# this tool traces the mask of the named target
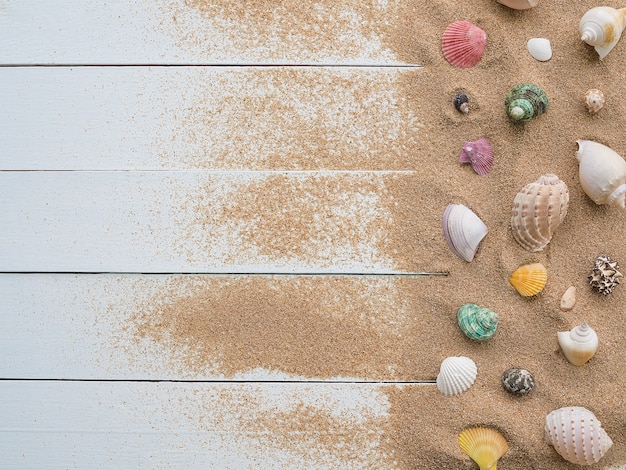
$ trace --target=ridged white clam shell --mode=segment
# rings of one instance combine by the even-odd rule
[[[597,142],[586,140],[578,140],[577,143],[579,147],[576,156],[579,162],[579,179],[584,192],[597,204],[605,204],[626,209],[626,161],[617,153],[610,148]]]
[[[569,191],[567,185],[554,174],[547,174],[542,176],[534,182],[526,185],[520,190],[514,198],[511,215],[511,227],[514,238],[523,248],[531,252],[537,252],[542,250],[547,246],[556,230],[562,222],[566,215],[569,203]]]
[[[527,48],[531,56],[535,59],[539,61],[546,61],[550,60],[552,56],[552,52],[551,45],[549,40],[545,38],[531,38],[527,43]]]
[[[602,427],[600,422],[593,413],[584,407],[571,406],[561,408],[553,411],[546,416],[545,433],[546,441],[567,461],[580,465],[591,465],[598,462],[614,443]]]
[[[449,204],[444,211],[442,226],[444,237],[451,251],[461,258],[468,262],[472,261],[480,243],[487,233],[487,227],[474,212],[464,205],[458,204]]]
[[[568,331],[557,333],[558,342],[564,354],[569,362],[577,366],[582,366],[594,355],[598,348],[599,341],[596,332],[585,323],[584,323]]]
[[[441,364],[439,373],[436,380],[438,390],[443,394],[447,396],[455,396],[469,389],[475,381],[477,374],[477,367],[473,360],[465,356],[447,357]]]

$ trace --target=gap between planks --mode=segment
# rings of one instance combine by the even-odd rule
[[[37,67],[64,68],[130,67],[221,67],[276,68],[347,68],[370,68],[375,69],[377,68],[420,69],[425,67],[418,64],[335,64],[331,63],[309,64],[277,63],[187,63],[183,64],[143,63],[124,64],[118,63],[94,63],[90,64],[70,63],[59,64],[53,63],[36,63],[26,64],[0,64],[0,68],[22,68]]]
[[[289,380],[253,379],[234,379],[230,380],[224,379],[116,379],[86,378],[30,378],[8,377],[1,377],[0,382],[75,382],[114,383],[166,383],[215,384],[304,384],[353,385],[399,385],[403,386],[408,385],[435,385],[437,380],[394,381],[390,380],[356,380],[334,379],[313,379],[301,380],[293,379]]]

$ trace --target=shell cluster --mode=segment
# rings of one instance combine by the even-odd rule
[[[617,9],[606,6],[601,6],[590,9],[586,12],[581,19],[579,25],[579,31],[581,35],[581,40],[594,47],[599,56],[600,60],[604,59],[609,52],[615,47],[626,25],[626,8]]]
[[[523,248],[531,252],[537,252],[542,250],[547,246],[556,230],[564,220],[569,206],[569,190],[566,184],[553,174],[546,174],[541,176],[535,181],[524,186],[516,195],[513,202],[510,222],[514,238]]]
[[[468,303],[459,308],[457,315],[457,319],[459,327],[468,338],[477,341],[484,341],[492,337],[496,332],[498,321],[498,317],[496,313],[486,308],[482,308],[477,305],[472,303]]]
[[[619,270],[619,265],[617,261],[613,261],[608,256],[603,254],[597,257],[592,273],[588,276],[591,286],[600,293],[606,295],[610,294],[617,285],[620,284],[623,275]]]
[[[578,148],[576,155],[579,162],[579,180],[584,191],[597,205],[606,204],[615,207],[626,209],[626,162],[620,155],[610,148],[597,142],[586,140],[577,140]]]
[[[445,359],[440,366],[440,371],[436,379],[436,384],[439,391],[446,396],[455,396],[469,389],[475,381],[477,376],[477,367],[473,360],[464,356],[453,356]]]
[[[547,282],[547,270],[543,264],[539,263],[533,263],[531,264],[521,266],[513,272],[509,280],[510,284],[514,287],[521,296],[526,297],[530,297],[538,294],[543,290]]]
[[[533,118],[548,111],[549,107],[549,100],[547,95],[542,89],[535,85],[531,84],[519,84],[512,89],[505,97],[505,107],[507,114],[512,121],[524,123],[529,121]]]
[[[515,368],[510,368],[503,372],[501,379],[503,387],[509,392],[515,395],[525,395],[534,389],[535,385],[534,377],[527,369]]]
[[[591,465],[598,462],[606,453],[613,444],[612,440],[602,427],[601,423],[591,411],[583,407],[577,406],[569,406],[552,411],[546,416],[545,433],[546,441],[553,446],[557,453],[566,460],[572,463],[580,465]]]
[[[569,331],[557,333],[557,338],[560,346],[565,356],[572,365],[580,366],[584,365],[596,352],[598,348],[598,337],[595,331],[585,323],[584,323]]]
[[[487,37],[486,33],[482,29],[467,21],[457,21],[447,26],[442,36],[442,49],[445,59],[452,65],[461,68],[467,68],[472,67],[478,63],[482,56],[486,45]]]
[[[476,141],[465,142],[459,158],[459,162],[464,163],[469,163],[475,172],[480,175],[486,175],[491,169],[494,159],[494,153],[489,139],[485,138],[482,138]]]
[[[456,204],[449,204],[444,211],[442,224],[443,234],[447,244],[451,251],[464,260],[468,262],[472,261],[480,243],[487,233],[487,227],[474,212],[464,205]]]
[[[483,427],[466,428],[459,434],[458,439],[461,450],[477,463],[481,470],[495,470],[500,457],[506,453],[508,449],[508,444],[505,438],[495,429]]]

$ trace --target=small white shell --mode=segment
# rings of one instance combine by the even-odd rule
[[[475,381],[477,374],[477,367],[473,360],[464,356],[448,357],[441,364],[439,373],[436,380],[438,390],[443,394],[447,396],[455,396],[469,389]]]
[[[567,461],[580,465],[591,465],[598,462],[614,443],[602,427],[600,422],[592,412],[584,407],[571,406],[561,408],[553,411],[546,416],[545,433],[546,442],[554,447],[557,453]]]
[[[551,45],[549,40],[545,38],[531,38],[527,43],[527,47],[530,54],[533,58],[539,61],[546,61],[550,60],[552,56],[552,52]]]
[[[444,237],[451,251],[461,258],[468,262],[472,261],[480,243],[487,233],[487,227],[474,212],[464,205],[456,204],[449,204],[444,211],[442,226]]]
[[[558,342],[565,356],[569,362],[577,366],[582,366],[594,355],[598,348],[598,338],[596,332],[585,323],[584,323],[569,331],[557,333]]]
[[[496,0],[501,4],[513,9],[520,10],[530,9],[538,4],[538,0]]]
[[[570,286],[565,292],[562,297],[560,301],[560,309],[563,311],[568,311],[572,310],[576,302],[576,286]]]
[[[603,92],[597,89],[591,89],[586,92],[584,99],[585,105],[590,113],[594,114],[600,111],[600,109],[604,106],[605,102],[605,98]]]
[[[579,162],[579,179],[584,192],[597,204],[605,204],[626,209],[626,161],[618,154],[610,148],[597,142],[585,140],[578,140],[577,143],[579,147],[576,156]]]

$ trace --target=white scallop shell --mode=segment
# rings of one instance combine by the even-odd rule
[[[569,331],[557,333],[557,338],[563,352],[569,362],[577,366],[582,366],[594,355],[598,348],[599,341],[596,332],[585,323],[584,323]]]
[[[447,396],[455,396],[469,389],[475,381],[477,374],[477,367],[473,360],[464,356],[449,357],[444,360],[440,367],[440,371],[436,379],[437,387],[441,393]]]
[[[545,38],[531,38],[527,43],[527,47],[529,52],[533,58],[539,61],[546,61],[550,60],[552,56],[552,52],[551,45],[549,40]]]
[[[553,411],[546,416],[545,437],[548,444],[552,445],[559,454],[566,460],[575,464],[584,465],[591,465],[598,462],[614,443],[602,427],[600,422],[593,413],[584,407],[571,406],[561,408]]]
[[[597,142],[586,140],[578,140],[577,143],[579,147],[576,156],[579,162],[579,179],[584,192],[597,204],[605,204],[626,209],[626,162],[619,154],[608,147]]]
[[[472,261],[480,243],[487,233],[487,227],[474,212],[464,205],[456,204],[449,204],[446,208],[444,212],[442,225],[444,237],[451,251],[461,258],[468,262]]]

